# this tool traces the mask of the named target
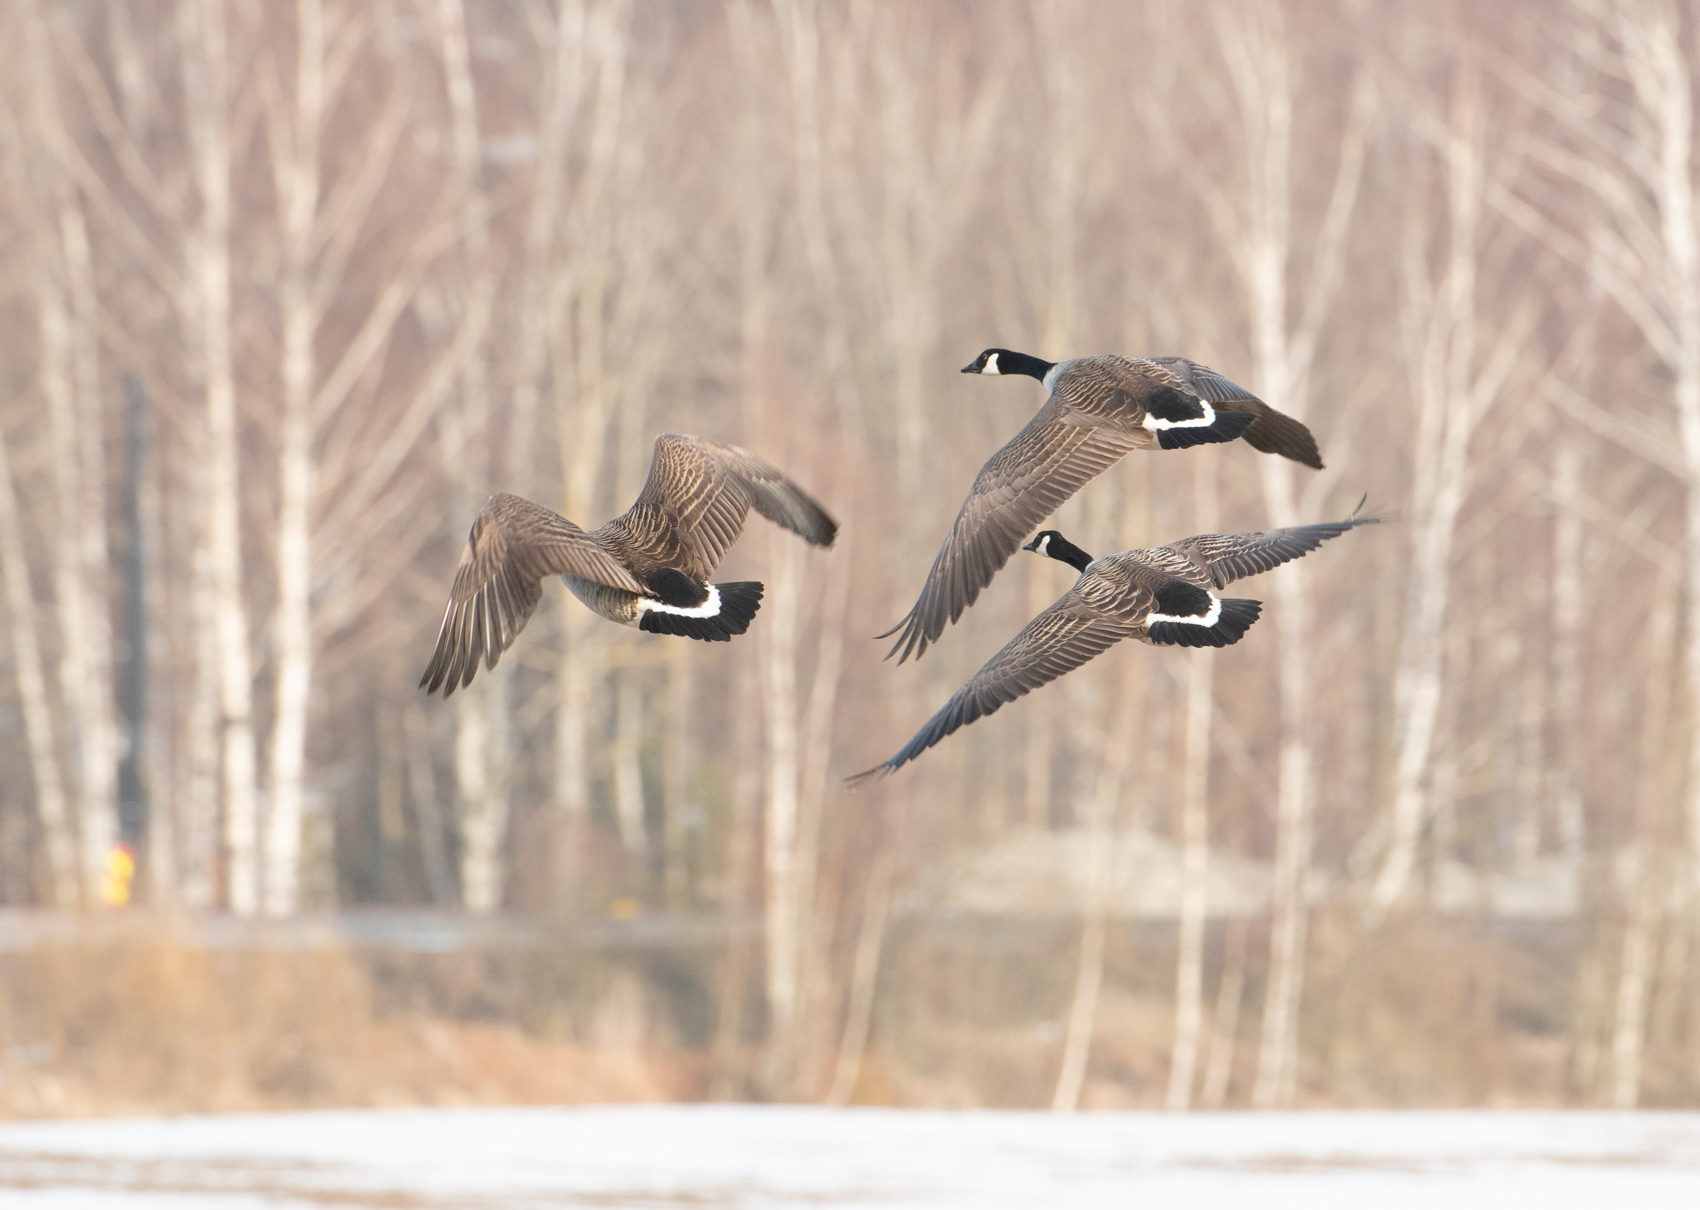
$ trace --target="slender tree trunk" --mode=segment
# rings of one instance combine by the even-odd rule
[[[1646,687],[1639,756],[1639,779],[1633,809],[1634,834],[1629,846],[1629,912],[1623,934],[1611,1050],[1611,1105],[1621,1109],[1634,1108],[1639,1100],[1646,1035],[1647,1011],[1656,942],[1666,895],[1665,862],[1662,858],[1662,805],[1670,798],[1669,752],[1673,720],[1672,668],[1675,662],[1677,616],[1676,585],[1667,578],[1655,595],[1648,626]]]
[[[1119,708],[1103,731],[1100,753],[1100,768],[1088,823],[1089,861],[1083,907],[1083,923],[1077,972],[1057,1085],[1053,1094],[1052,1109],[1057,1112],[1073,1112],[1078,1109],[1087,1070],[1103,976],[1105,942],[1108,930],[1116,870],[1118,809],[1129,756],[1136,746],[1136,731],[1143,714],[1143,683],[1130,678],[1124,685]]]
[[[830,1032],[832,979],[828,967],[829,941],[836,921],[820,914],[817,893],[820,870],[821,833],[826,799],[830,787],[829,772],[833,732],[840,691],[853,558],[852,540],[841,538],[827,559],[822,597],[813,628],[816,634],[812,679],[799,737],[798,848],[798,900],[803,930],[799,949],[800,1022],[798,1057],[799,1089],[807,1088],[824,1065]],[[772,537],[790,544],[803,561],[809,552],[777,530]]]
[[[852,968],[845,1020],[831,1084],[826,1099],[827,1105],[840,1106],[849,1104],[859,1078],[869,1036],[879,968],[892,898],[897,847],[889,839],[882,837],[880,847],[869,874]]]
[[[250,916],[259,908],[257,771],[252,702],[253,679],[242,571],[240,500],[240,454],[232,346],[231,187],[227,32],[223,0],[180,0],[177,10],[195,178],[201,206],[200,222],[189,239],[190,276],[196,297],[206,408],[207,552],[222,727],[224,838],[228,858],[226,896],[230,911]]]
[[[192,662],[192,676],[183,734],[185,777],[184,793],[173,809],[178,823],[180,899],[186,909],[213,909],[221,899],[220,860],[222,841],[220,828],[218,650],[213,624],[213,592],[204,515],[194,518],[189,589],[189,645]],[[191,498],[204,498],[205,468],[191,465],[186,474]]]
[[[1415,444],[1413,551],[1408,570],[1405,628],[1394,683],[1394,779],[1389,847],[1370,896],[1372,912],[1384,912],[1398,902],[1411,884],[1421,830],[1429,811],[1428,777],[1444,682],[1444,626],[1450,593],[1451,558],[1456,523],[1468,487],[1470,441],[1483,409],[1481,384],[1475,379],[1476,323],[1475,301],[1477,229],[1482,197],[1485,117],[1477,68],[1465,64],[1458,69],[1444,154],[1450,218],[1447,271],[1437,299],[1418,299],[1410,327],[1418,333],[1419,421]],[[1407,251],[1407,288],[1421,292],[1422,270],[1411,265],[1420,252]]]
[[[1203,944],[1208,905],[1208,784],[1213,712],[1213,649],[1204,648],[1189,653],[1181,796],[1181,890],[1176,987],[1175,1027],[1166,1109],[1183,1112],[1191,1107],[1201,1031]],[[1195,463],[1195,524],[1198,532],[1212,532],[1217,526],[1218,502],[1215,463]]]
[[[1581,453],[1578,441],[1567,429],[1560,437],[1554,456],[1553,485],[1557,508],[1554,524],[1553,577],[1552,593],[1554,638],[1552,652],[1553,688],[1550,713],[1560,729],[1554,736],[1553,763],[1550,780],[1562,851],[1575,877],[1580,877],[1586,834],[1581,787],[1585,732],[1581,729],[1583,648],[1582,519],[1576,504],[1581,494]]]
[[[793,143],[797,197],[796,215],[806,257],[825,324],[825,372],[842,420],[854,417],[860,412],[860,399],[849,342],[846,299],[838,259],[832,245],[826,198],[831,187],[821,116],[821,35],[817,0],[771,0],[781,27],[782,51],[790,82]]]
[[[401,717],[402,743],[405,753],[406,771],[422,867],[431,904],[436,907],[451,907],[457,902],[456,888],[446,850],[446,821],[433,767],[429,725],[416,699],[409,699]]]
[[[319,138],[324,102],[323,60],[324,26],[321,0],[296,0],[297,53],[292,144],[283,203],[285,263],[282,285],[283,334],[282,365],[283,401],[279,445],[279,496],[276,549],[277,601],[274,626],[275,702],[270,775],[270,799],[264,859],[263,899],[266,915],[289,916],[299,909],[305,757],[313,651],[310,597],[312,582],[311,514],[315,488],[313,452],[313,396],[316,374],[314,341],[319,319],[309,280],[312,240],[319,193]]]
[[[1229,922],[1224,942],[1223,971],[1218,985],[1216,1005],[1213,1013],[1210,1043],[1200,1095],[1200,1105],[1208,1110],[1220,1109],[1226,1102],[1233,1070],[1245,978],[1248,927],[1245,918],[1237,917]]]
[[[76,585],[85,602],[81,612],[82,630],[74,640],[84,648],[80,658],[84,678],[77,749],[80,814],[85,866],[97,880],[118,837],[117,782],[118,742],[111,620],[111,571],[105,501],[104,425],[99,365],[99,318],[91,251],[81,203],[67,187],[58,198],[59,233],[63,248],[69,310],[69,363],[76,417],[77,497],[68,537],[77,563]]]
[[[755,944],[742,929],[749,917],[756,888],[760,819],[758,805],[761,793],[758,752],[760,744],[753,711],[738,711],[734,718],[732,739],[733,769],[731,792],[732,816],[729,827],[726,882],[728,890],[721,910],[729,926],[727,947],[720,970],[717,1025],[711,1052],[711,1099],[719,1100],[743,1099],[747,1082],[742,1060],[745,1010]],[[736,673],[739,700],[752,700],[757,694],[760,678],[746,665]]]
[[[36,232],[35,280],[41,340],[39,374],[50,420],[58,511],[54,566],[55,597],[60,625],[59,677],[70,760],[72,801],[81,872],[87,898],[92,902],[117,832],[118,739],[113,675],[102,414],[99,374],[99,317],[91,252],[81,198],[62,167],[72,158],[70,140],[61,124],[46,13],[32,4],[25,13],[21,54],[31,87],[29,118],[50,154],[30,170],[47,182],[39,201],[45,220]]]
[[[1181,841],[1181,894],[1176,986],[1175,1028],[1165,1108],[1183,1112],[1191,1107],[1202,1020],[1203,938],[1208,906],[1208,777],[1214,650],[1206,648],[1188,653],[1187,705],[1182,794]]]
[[[615,698],[615,729],[612,756],[616,824],[621,841],[628,854],[635,859],[641,858],[646,850],[643,785],[639,757],[643,734],[643,698],[637,670],[630,667],[618,670],[614,678]]]
[[[506,878],[504,844],[509,808],[507,779],[511,664],[492,670],[456,700],[456,774],[463,812],[462,889],[468,909],[486,913],[500,907]],[[465,235],[457,310],[469,306],[489,292],[494,271],[488,256],[489,206],[482,186],[478,105],[471,68],[470,43],[462,0],[438,0],[436,17],[449,117],[453,193],[463,199]],[[489,377],[482,348],[470,355],[461,367],[458,396],[448,407],[456,413],[446,445],[466,514],[474,511],[479,490],[471,486],[490,473]]]
[[[693,647],[687,640],[669,645],[667,652],[666,710],[663,762],[662,892],[665,904],[674,911],[684,907],[693,889],[688,880],[689,852],[695,816],[701,811],[691,800],[693,775],[697,749],[694,732],[695,660]]]
[[[77,533],[82,501],[81,464],[78,453],[78,417],[69,370],[70,316],[62,288],[43,265],[37,291],[41,334],[41,382],[52,430],[53,461],[59,509],[59,539],[54,545],[54,590],[61,640],[58,672],[72,760],[78,878],[70,885],[80,886],[87,902],[92,903],[99,885],[105,854],[102,831],[97,825],[91,829],[91,802],[84,793],[82,759],[94,694],[85,642],[90,600],[85,587]]]
[[[1663,889],[1658,860],[1649,860],[1646,848],[1639,841],[1631,850],[1631,912],[1624,930],[1615,1011],[1612,1047],[1612,1107],[1630,1110],[1638,1106],[1644,1058],[1647,1008]]]
[[[47,856],[50,901],[58,907],[73,907],[78,902],[80,881],[76,847],[59,761],[56,730],[43,671],[41,648],[35,625],[36,607],[31,587],[23,529],[20,521],[5,434],[0,430],[0,575],[4,581],[16,675],[36,795],[35,800]]]
[[[798,700],[796,670],[801,554],[790,535],[779,535],[770,543],[773,571],[763,608],[768,621],[762,655],[767,754],[764,817],[767,909],[766,972],[770,1035],[767,1059],[767,1082],[771,1095],[782,1099],[791,1095],[796,1074],[803,909],[798,858],[799,774]]]

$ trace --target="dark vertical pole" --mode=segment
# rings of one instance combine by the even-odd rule
[[[146,732],[147,679],[147,605],[145,597],[145,555],[141,507],[147,448],[147,400],[141,376],[134,373],[125,375],[126,417],[126,446],[124,490],[125,542],[123,555],[124,601],[124,644],[120,686],[120,707],[125,729],[125,743],[119,771],[119,839],[140,854],[147,827],[147,796],[143,762]]]

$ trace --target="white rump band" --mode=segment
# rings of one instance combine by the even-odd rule
[[[1142,426],[1153,432],[1169,429],[1192,427],[1211,427],[1216,421],[1216,412],[1208,401],[1200,397],[1199,401],[1204,413],[1201,418],[1176,422],[1161,419],[1148,412],[1142,422]]]
[[[650,611],[688,617],[713,617],[719,615],[721,603],[720,595],[716,586],[708,585],[708,597],[701,605],[694,607],[676,607],[645,597],[640,597],[637,606],[639,615]]]
[[[1153,623],[1166,622],[1212,627],[1218,622],[1221,612],[1221,600],[1211,595],[1211,607],[1205,615],[1177,616],[1154,613],[1147,616],[1147,626]]]

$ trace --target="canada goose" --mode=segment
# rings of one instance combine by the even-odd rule
[[[851,788],[897,769],[955,731],[1085,663],[1126,637],[1158,645],[1223,647],[1237,642],[1260,615],[1260,601],[1220,598],[1214,593],[1238,578],[1260,573],[1299,557],[1352,528],[1380,520],[1355,514],[1344,521],[1248,533],[1199,535],[1153,549],[1124,551],[1095,560],[1054,530],[1044,530],[1022,548],[1072,565],[1082,573],[1074,587],[1031,621],[936,713],[894,757],[846,780]]]
[[[832,546],[838,525],[822,506],[771,465],[741,448],[687,435],[663,434],[655,443],[652,467],[636,502],[625,514],[588,533],[547,508],[509,494],[492,495],[474,522],[456,574],[434,654],[419,684],[431,693],[442,686],[445,697],[473,680],[480,658],[492,669],[537,608],[545,576],[558,574],[577,599],[603,618],[650,632],[721,642],[745,631],[759,607],[763,586],[758,582],[707,584],[707,579],[739,536],[750,508],[818,546]]]
[[[934,562],[916,604],[904,619],[877,639],[902,631],[889,655],[920,656],[971,604],[1017,549],[1022,537],[1091,480],[1133,450],[1154,444],[1166,450],[1243,438],[1259,451],[1277,453],[1319,470],[1323,465],[1309,430],[1210,369],[1182,357],[1127,358],[1110,354],[1053,362],[1003,349],[986,349],[961,372],[988,375],[1028,375],[1042,382],[1051,395],[1025,428],[985,463]]]

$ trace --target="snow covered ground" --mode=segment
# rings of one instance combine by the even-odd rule
[[[730,1106],[671,1106],[540,1109],[366,1111],[0,1124],[0,1205],[17,1210],[112,1210],[117,1207],[254,1210],[264,1207],[487,1208],[597,1207],[882,1208],[886,1210],[1070,1210],[1088,1207],[1374,1208],[1539,1206],[1546,1210],[1611,1204],[1648,1208],[1700,1206],[1700,1114],[1525,1113],[1521,1112],[1194,1114],[954,1112]]]

